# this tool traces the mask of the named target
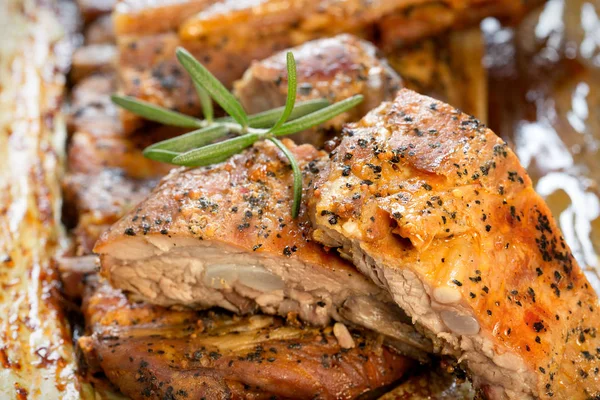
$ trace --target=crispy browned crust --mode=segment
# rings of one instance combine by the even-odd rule
[[[298,219],[292,219],[291,213],[292,199],[292,176],[287,158],[270,143],[262,142],[223,163],[214,166],[187,170],[183,169],[175,170],[162,180],[150,196],[115,224],[99,240],[94,250],[102,254],[111,242],[126,240],[130,236],[162,235],[222,242],[250,252],[265,253],[283,257],[298,258],[305,262],[320,265],[325,268],[346,270],[355,275],[356,270],[336,256],[328,253],[318,244],[310,240],[310,225],[304,205]],[[320,158],[325,154],[308,145],[296,146],[290,141],[285,141],[302,168],[306,188],[318,171]]]
[[[354,335],[356,348],[342,350],[330,328],[316,329],[287,326],[279,318],[260,316],[239,318],[211,312],[175,311],[143,303],[131,303],[123,294],[107,285],[101,285],[85,300],[84,307],[89,335],[79,339],[79,345],[91,375],[103,370],[112,383],[133,399],[198,399],[202,398],[257,399],[283,398],[306,399],[327,399],[354,398],[363,393],[392,383],[402,377],[412,363],[405,358],[394,354],[380,344],[374,336]]]
[[[412,271],[429,286],[450,286],[460,292],[462,302],[478,320],[481,328],[480,334],[491,340],[496,354],[511,353],[521,358],[538,381],[534,395],[541,398],[588,399],[600,396],[600,341],[597,297],[572,255],[546,204],[535,192],[528,176],[515,155],[504,142],[478,121],[445,104],[404,89],[393,103],[384,104],[359,122],[348,126],[346,134],[315,186],[311,211],[317,224],[350,238],[359,240],[364,252],[382,258],[390,268]],[[353,235],[344,230],[344,223],[355,221],[359,227]]]

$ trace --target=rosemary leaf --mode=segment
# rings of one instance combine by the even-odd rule
[[[285,107],[283,106],[259,113],[251,115],[248,118],[249,126],[255,128],[270,128],[280,117]],[[326,99],[316,99],[302,102],[298,102],[287,119],[292,120],[319,110],[326,107],[330,104]],[[233,122],[234,120],[230,117],[224,117],[216,120],[215,122]]]
[[[213,125],[184,134],[179,136],[155,143],[145,149],[144,154],[149,150],[159,149],[180,152],[185,152],[197,147],[201,147],[227,135],[228,131],[227,127],[219,124],[213,124]]]
[[[292,213],[292,217],[295,218],[298,216],[300,208],[302,196],[302,176],[301,171],[294,156],[284,144],[279,140],[275,138],[268,138],[273,143],[282,151],[289,161],[292,168],[293,174],[293,196]]]
[[[204,126],[204,122],[198,119],[173,111],[160,107],[148,102],[142,101],[132,97],[126,96],[112,95],[111,98],[112,102],[121,107],[131,112],[147,119],[167,125],[189,128],[198,128]]]
[[[184,48],[180,47],[176,49],[176,55],[179,61],[188,72],[193,80],[203,87],[218,104],[244,128],[248,126],[248,118],[242,106],[228,90],[223,86],[219,80],[215,77]]]
[[[292,112],[295,104],[297,83],[296,78],[296,66],[294,57],[292,52],[288,52],[286,58],[287,56],[287,71],[288,77],[287,90],[287,94],[285,106],[280,118],[271,129],[272,132],[277,129],[286,122],[288,118]]]
[[[284,124],[279,128],[270,132],[276,136],[283,136],[302,131],[320,124],[354,107],[364,100],[362,95],[356,95],[309,114]]]
[[[230,139],[209,145],[189,151],[176,157],[171,161],[173,164],[189,166],[204,166],[209,165],[223,161],[247,148],[263,137],[263,135],[258,133],[250,133]]]
[[[195,81],[193,83],[197,92],[203,112],[204,119],[209,123],[212,123],[214,118],[214,112],[213,108],[212,99],[204,88]]]
[[[181,154],[181,153],[168,150],[160,149],[151,149],[147,148],[143,151],[143,155],[148,158],[153,160],[167,163],[171,163],[174,158]]]

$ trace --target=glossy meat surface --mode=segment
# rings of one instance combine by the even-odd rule
[[[598,344],[598,299],[573,257],[547,207],[533,189],[529,178],[508,146],[478,121],[445,104],[404,89],[394,102],[383,104],[357,123],[349,125],[345,136],[315,187],[310,209],[317,229],[314,238],[330,246],[342,246],[345,253],[349,253],[360,270],[388,291],[414,321],[446,343],[444,351],[461,359],[469,369],[476,385],[484,389],[491,398],[588,399],[600,395]]]
[[[294,141],[321,146],[330,136],[326,131],[339,132],[343,123],[358,120],[371,109],[377,106],[383,101],[392,99],[401,86],[401,80],[384,59],[379,58],[374,45],[351,35],[344,34],[331,38],[311,41],[292,49],[281,52],[261,61],[254,62],[241,79],[234,84],[234,92],[247,112],[253,114],[284,105],[287,94],[287,84],[286,53],[291,50],[296,60],[297,79],[299,83],[296,97],[297,101],[324,98],[333,103],[343,100],[354,95],[361,94],[365,97],[360,105],[316,128],[291,136]]]
[[[387,350],[374,336],[354,334],[355,348],[345,349],[341,347],[331,327],[316,329],[287,326],[280,319],[268,316],[236,317],[211,312],[175,311],[140,303],[129,302],[120,292],[102,284],[84,303],[89,335],[81,338],[79,342],[90,374],[103,370],[112,383],[133,399],[197,399],[201,398],[258,399],[282,398],[295,399],[348,399],[392,383],[402,377],[412,362]]]
[[[420,17],[425,14],[429,19],[422,19],[423,29],[400,32],[395,39],[431,36],[440,32],[440,25],[445,28],[452,25],[454,21],[471,17],[474,21],[488,15],[516,15],[524,11],[524,3],[518,0],[474,0],[466,1],[446,0],[442,1],[424,0],[378,0],[366,2],[359,0],[322,0],[318,1],[302,0],[226,0],[214,4],[183,23],[179,31],[181,37],[186,40],[193,39],[203,39],[210,35],[226,34],[243,37],[287,32],[287,34],[304,35],[318,34],[330,36],[344,32],[356,32],[390,15],[398,14],[410,17],[413,13]],[[428,7],[434,4],[450,14],[453,19],[446,24],[443,18],[439,18],[439,9]],[[235,31],[229,31],[234,24],[241,28]],[[418,13],[422,7],[425,11]]]
[[[70,341],[69,326],[62,309],[58,278],[50,260],[62,239],[60,227],[60,189],[58,180],[62,171],[61,160],[64,143],[64,117],[61,110],[64,91],[64,69],[71,50],[62,35],[56,12],[48,2],[25,2],[9,0],[2,3],[0,16],[0,148],[0,398],[37,400],[52,399],[79,400],[81,386],[75,371],[74,353]]]
[[[461,21],[471,15],[472,24],[489,15],[521,15],[525,8],[521,0],[508,0],[500,2],[482,1],[465,1],[396,0],[392,1],[326,0],[317,1],[299,0],[272,0],[246,1],[231,0],[214,3],[178,25],[178,31],[172,25],[148,33],[125,26],[117,27],[119,55],[120,92],[188,113],[199,114],[200,110],[194,91],[185,73],[175,61],[174,51],[177,46],[184,46],[228,87],[249,67],[252,61],[263,59],[279,51],[319,38],[328,37],[343,33],[351,33],[377,42],[381,38],[385,40],[382,44],[392,52],[405,43],[428,37],[452,26],[455,20]],[[140,125],[140,120],[129,113],[123,113],[123,120],[127,131]],[[407,21],[420,25],[418,29],[401,30]],[[386,22],[382,18],[389,15],[399,15],[403,20]],[[437,6],[450,14],[448,21],[441,17]],[[131,27],[140,22],[131,21]],[[421,13],[413,11],[423,8]]]

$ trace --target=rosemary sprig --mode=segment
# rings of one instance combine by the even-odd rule
[[[295,104],[297,83],[295,61],[292,52],[287,53],[288,88],[285,106],[248,116],[239,102],[214,76],[185,49],[179,47],[175,52],[179,61],[190,75],[199,97],[205,119],[199,119],[130,97],[113,95],[112,101],[124,109],[153,121],[168,125],[194,129],[186,134],[156,143],[146,148],[143,153],[147,157],[154,160],[185,166],[205,166],[221,162],[242,151],[260,140],[270,140],[289,160],[293,173],[293,195],[292,216],[296,218],[300,209],[302,190],[302,177],[300,168],[292,153],[277,137],[293,134],[318,125],[354,107],[364,99],[360,94],[331,105],[327,100],[321,99],[306,101]],[[230,116],[214,119],[213,100]],[[229,139],[220,140],[232,134],[237,136]]]
[[[176,49],[176,55],[181,65],[186,69],[193,81],[205,89],[216,102],[245,129],[248,125],[248,121],[246,113],[241,105],[233,95],[219,82],[217,78],[213,75],[184,48],[180,47]]]
[[[301,171],[294,156],[284,144],[279,140],[275,138],[269,138],[269,140],[277,146],[283,153],[288,159],[292,168],[293,172],[293,199],[292,214],[294,218],[298,215],[301,203],[302,191],[302,178]]]
[[[172,111],[132,97],[113,95],[111,97],[112,102],[125,109],[146,119],[164,124],[165,125],[187,128],[196,128],[203,127],[208,124],[203,121],[178,112]]]

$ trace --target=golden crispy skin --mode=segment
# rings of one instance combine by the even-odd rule
[[[84,302],[88,335],[81,338],[78,342],[85,359],[88,374],[94,375],[103,370],[112,383],[133,399],[198,399],[202,398],[257,399],[283,398],[294,399],[329,399],[354,398],[361,394],[390,384],[402,377],[412,363],[407,359],[392,353],[378,342],[376,336],[353,334],[356,348],[342,349],[331,327],[316,329],[286,326],[280,318],[257,316],[241,318],[212,312],[175,311],[143,303],[132,303],[120,292],[102,283]]]
[[[219,0],[120,0],[118,5],[115,9],[113,16],[115,30],[118,35],[131,34],[139,35],[142,34],[149,34],[175,30],[187,19],[193,16]]]
[[[147,301],[161,305],[182,305],[204,308],[218,306],[243,314],[253,312],[258,308],[267,313],[283,315],[296,312],[299,318],[317,325],[326,324],[332,318],[339,318],[337,311],[348,298],[358,296],[380,304],[391,299],[334,253],[329,253],[310,239],[310,225],[303,201],[299,218],[293,219],[291,215],[292,191],[290,165],[272,143],[262,142],[225,162],[206,168],[173,170],[155,189],[151,195],[111,227],[97,242],[94,251],[101,255],[103,273],[114,286],[126,290]],[[296,146],[290,141],[285,142],[295,155],[303,171],[305,187],[309,185],[319,167],[323,153],[308,145]]]
[[[349,125],[344,138],[316,183],[311,203],[311,213],[317,229],[314,237],[329,245],[343,245],[344,251],[352,253],[355,263],[380,285],[388,289],[396,301],[414,320],[447,343],[447,351],[456,353],[470,369],[476,384],[486,389],[492,398],[590,399],[600,396],[598,316],[598,299],[573,257],[546,205],[533,189],[529,177],[507,145],[478,121],[445,104],[404,89],[393,103],[385,103],[357,123]]]
[[[163,180],[148,198],[134,208],[101,237],[94,250],[101,255],[103,273],[115,287],[125,290],[136,298],[163,306],[185,306],[199,308],[221,307],[240,314],[260,312],[295,318],[314,325],[323,326],[334,320],[364,327],[383,334],[397,350],[422,360],[426,359],[432,344],[414,330],[388,295],[334,253],[330,253],[310,239],[310,227],[304,204],[298,219],[291,218],[291,172],[289,164],[271,142],[262,142],[221,164],[206,168],[175,170]],[[296,146],[290,141],[285,142],[295,155],[303,172],[306,187],[310,184],[325,154],[308,145]]]
[[[287,257],[296,258],[322,265],[327,268],[345,270],[349,273],[357,273],[352,267],[335,256],[328,253],[318,244],[310,240],[308,216],[303,206],[298,219],[291,219],[291,176],[289,164],[283,159],[283,155],[271,144],[259,143],[242,154],[233,157],[228,161],[214,166],[187,170],[179,169],[163,179],[150,196],[114,225],[101,237],[94,251],[101,253],[114,241],[120,241],[128,237],[160,235],[165,236],[174,235],[207,241],[212,240],[230,243],[246,251],[258,254],[269,253]],[[304,171],[307,184],[318,170],[318,159],[324,154],[307,145],[296,146],[290,141],[286,141]]]
[[[74,83],[93,74],[110,73],[114,70],[114,63],[117,53],[115,44],[90,44],[81,47],[76,50],[73,55],[70,77]]]

